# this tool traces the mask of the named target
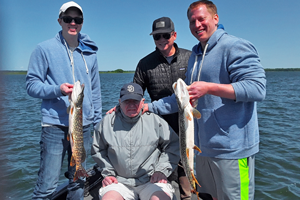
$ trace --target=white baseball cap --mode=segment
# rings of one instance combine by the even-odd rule
[[[61,7],[59,11],[59,16],[62,12],[63,13],[68,9],[71,7],[75,7],[79,9],[81,12],[83,16],[83,12],[82,9],[78,4],[73,1],[69,1],[71,2],[64,3]]]

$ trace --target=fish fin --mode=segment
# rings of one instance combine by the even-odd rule
[[[192,103],[191,104],[193,108],[196,108],[198,104],[198,100],[197,100]]]
[[[187,147],[186,151],[187,157],[189,160],[189,149]]]
[[[70,114],[73,115],[73,112],[74,108],[73,106],[70,110]]]
[[[191,121],[192,119],[192,118],[187,111],[186,113],[185,111],[185,116],[187,120]]]
[[[80,167],[80,169],[76,170],[74,176],[73,180],[74,182],[78,180],[78,178],[83,177],[89,177],[86,171],[83,167]]]
[[[198,151],[198,152],[202,153],[201,149],[195,145],[193,148],[193,149]]]
[[[70,161],[70,166],[72,167],[76,165],[76,162],[72,154]]]
[[[201,186],[198,182],[194,175],[194,173],[191,173],[193,179],[198,186],[201,187]]]
[[[197,118],[198,119],[202,118],[201,117],[201,113],[197,110],[198,109],[192,108],[192,111],[191,111],[193,115],[193,117]]]
[[[70,141],[70,134],[67,135],[67,140]]]

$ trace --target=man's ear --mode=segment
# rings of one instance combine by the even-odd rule
[[[60,25],[61,25],[61,20],[63,19],[58,18],[57,20]]]

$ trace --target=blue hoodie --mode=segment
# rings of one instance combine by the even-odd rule
[[[217,29],[209,39],[205,50],[203,51],[200,43],[193,47],[192,54],[189,60],[185,81],[188,86],[193,82],[199,81],[211,82],[221,84],[231,84],[235,90],[236,100],[227,99],[208,94],[198,99],[198,104],[197,108],[202,115],[201,119],[195,120],[195,143],[203,152],[197,155],[226,159],[237,159],[251,156],[259,151],[259,130],[258,125],[256,101],[261,101],[265,98],[266,90],[266,77],[257,52],[254,46],[248,41],[229,35],[222,29]],[[149,111],[162,115],[173,113],[178,111],[176,100],[174,95],[149,104]]]
[[[33,97],[42,99],[41,109],[42,117],[42,123],[47,124],[69,126],[67,108],[69,105],[68,96],[64,96],[61,92],[60,87],[61,84],[66,83],[74,84],[71,60],[68,50],[69,48],[62,35],[61,30],[55,38],[45,41],[37,45],[30,58],[28,70],[26,78],[26,88],[29,95]],[[73,51],[74,75],[75,81],[79,80],[85,85],[83,107],[83,126],[93,124],[94,126],[102,119],[102,110],[101,93],[99,73],[96,53],[98,48],[94,42],[85,34],[80,33],[79,36],[79,46]]]

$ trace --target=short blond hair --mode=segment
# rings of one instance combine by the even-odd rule
[[[213,17],[216,13],[217,15],[217,8],[215,4],[211,1],[207,0],[201,0],[194,2],[191,4],[190,5],[187,11],[187,16],[189,19],[189,14],[190,10],[194,9],[202,5],[205,5],[209,13],[211,13],[211,14]]]

